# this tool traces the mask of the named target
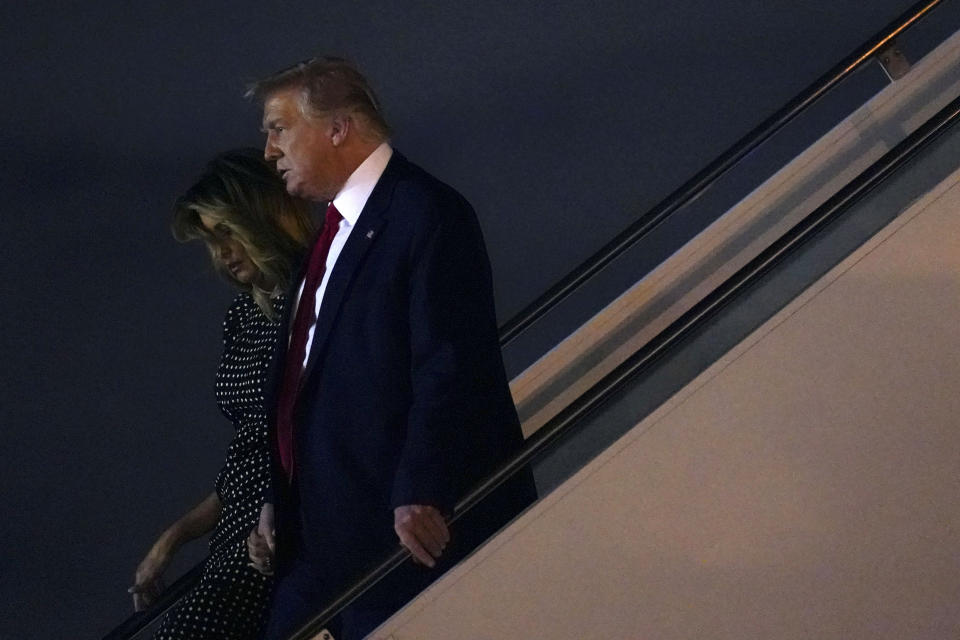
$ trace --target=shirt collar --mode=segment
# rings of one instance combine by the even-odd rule
[[[384,172],[393,152],[392,148],[387,142],[383,142],[361,163],[349,177],[343,187],[334,199],[333,203],[342,216],[351,226],[355,225],[375,186]]]

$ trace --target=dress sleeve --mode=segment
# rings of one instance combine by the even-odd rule
[[[222,324],[222,348],[221,359],[225,356],[235,342],[242,326],[244,315],[244,310],[249,299],[249,294],[240,293],[233,300],[224,317]],[[226,473],[226,466],[223,466],[218,473],[214,483],[214,488],[222,502],[224,497],[224,488]],[[223,384],[218,373],[217,386]]]
[[[236,338],[240,331],[244,316],[244,309],[250,297],[248,293],[240,293],[233,300],[224,317],[222,324],[222,342],[223,352],[227,351]]]

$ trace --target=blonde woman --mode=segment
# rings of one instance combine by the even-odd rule
[[[180,241],[204,240],[216,269],[240,291],[227,312],[223,325],[223,349],[216,381],[216,399],[223,414],[232,421],[237,433],[228,449],[225,463],[216,480],[214,491],[161,534],[136,570],[134,586],[130,588],[137,611],[151,604],[162,589],[162,573],[178,549],[188,541],[212,531],[210,551],[200,582],[163,621],[154,638],[256,638],[264,620],[273,579],[250,566],[245,542],[249,531],[256,527],[263,498],[270,481],[267,413],[261,397],[278,332],[278,321],[284,305],[283,293],[289,284],[314,233],[306,204],[288,195],[283,182],[257,149],[243,149],[222,153],[211,161],[197,182],[174,205],[173,235]]]

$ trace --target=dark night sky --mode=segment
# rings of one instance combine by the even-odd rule
[[[129,614],[127,587],[140,556],[167,524],[211,489],[231,428],[214,407],[212,381],[218,358],[222,315],[233,294],[212,276],[201,247],[175,244],[168,231],[169,206],[214,152],[260,141],[258,111],[241,98],[245,82],[317,53],[346,54],[368,73],[396,130],[395,147],[467,195],[479,212],[494,267],[499,316],[504,320],[912,3],[908,0],[688,1],[517,2],[259,3],[237,1],[192,3],[5,3],[0,10],[2,85],[3,327],[2,419],[4,444],[0,638],[98,637]],[[573,301],[507,355],[513,372],[675,249],[684,237],[746,193],[774,164],[792,156],[883,85],[876,68],[860,74],[761,152],[675,224],[618,264],[607,279]],[[908,54],[923,52],[960,22],[949,4],[903,42]],[[174,572],[203,556],[203,544],[195,544]]]

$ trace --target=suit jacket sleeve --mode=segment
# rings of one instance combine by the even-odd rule
[[[430,504],[449,514],[462,492],[477,479],[470,476],[469,455],[473,444],[482,436],[482,424],[473,416],[484,399],[483,380],[492,363],[502,369],[494,309],[490,269],[479,225],[471,207],[458,196],[442,210],[429,217],[423,233],[414,241],[411,253],[409,308],[411,370],[411,399],[404,444],[394,482],[391,505]]]

